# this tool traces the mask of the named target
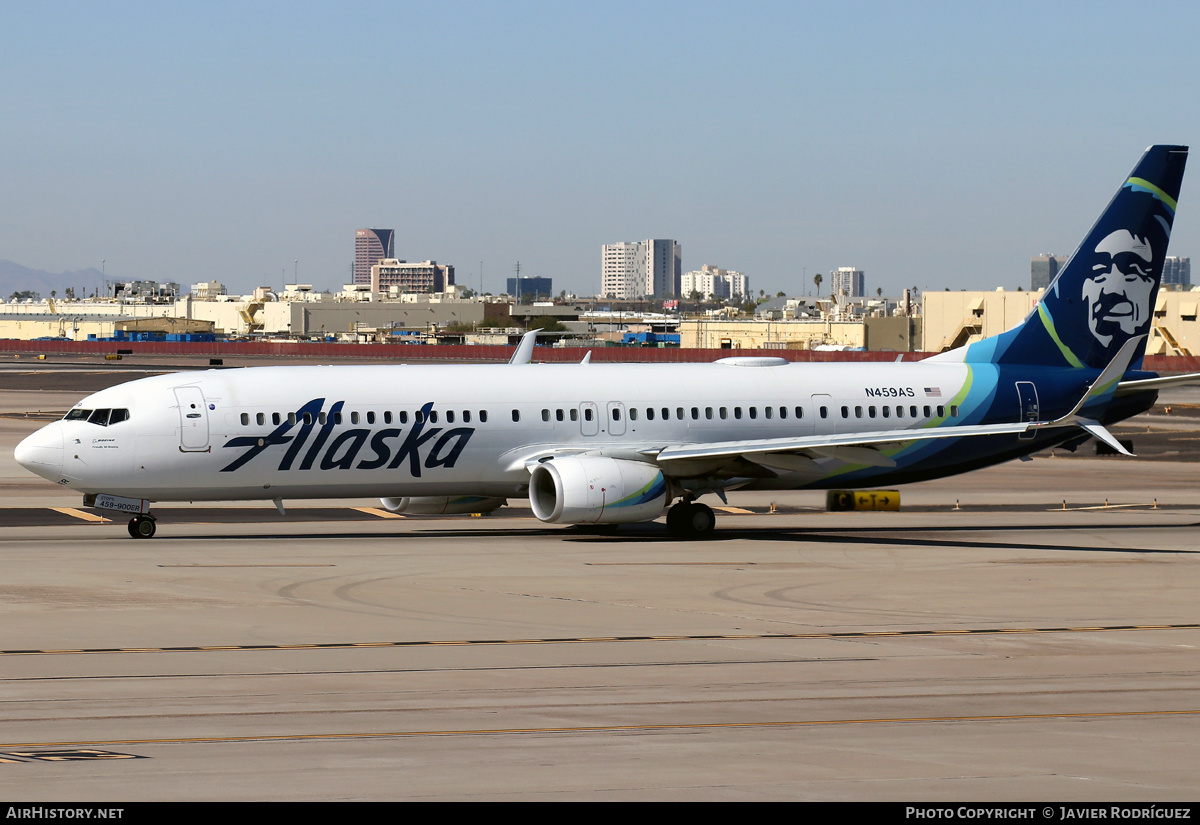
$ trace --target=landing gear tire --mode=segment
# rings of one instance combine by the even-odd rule
[[[131,518],[128,524],[128,531],[131,538],[146,539],[153,537],[156,531],[156,522],[154,518],[146,516],[136,516]]]
[[[715,529],[715,515],[709,506],[693,502],[681,501],[669,509],[667,516],[667,524],[669,532],[674,536],[681,538],[710,538]]]

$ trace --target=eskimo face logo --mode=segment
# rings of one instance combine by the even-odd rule
[[[1089,327],[1094,337],[1106,348],[1110,346],[1118,332],[1122,334],[1116,343],[1120,344],[1144,328],[1148,323],[1150,312],[1150,297],[1154,287],[1153,251],[1148,241],[1122,229],[1109,234],[1096,246],[1092,269],[1082,288],[1082,296],[1087,303]]]
[[[411,477],[420,478],[422,469],[452,468],[474,432],[474,427],[439,428],[426,426],[430,421],[433,402],[425,403],[406,434],[402,429],[389,427],[377,430],[361,428],[345,429],[334,435],[345,401],[335,401],[326,415],[322,416],[325,398],[317,398],[307,403],[267,435],[234,437],[224,445],[229,448],[249,447],[220,472],[234,472],[273,447],[288,446],[279,462],[278,471],[306,470],[349,470],[406,469]],[[364,458],[358,460],[365,447]],[[308,441],[315,429],[316,435]]]

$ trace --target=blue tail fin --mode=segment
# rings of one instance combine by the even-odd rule
[[[1153,146],[1148,149],[1056,279],[1051,283],[1037,307],[1015,329],[969,346],[963,356],[965,361],[1096,368],[1104,368],[1131,338],[1144,335],[1133,356],[1132,367],[1140,367],[1150,327],[1188,151],[1184,146]]]

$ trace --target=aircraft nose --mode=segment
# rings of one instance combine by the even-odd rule
[[[59,424],[56,422],[38,430],[20,442],[14,450],[14,459],[24,468],[38,475],[56,482],[60,480],[63,463],[63,436]]]

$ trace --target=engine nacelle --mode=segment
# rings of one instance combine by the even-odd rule
[[[382,505],[390,511],[415,515],[433,515],[483,513],[490,512],[506,504],[507,500],[502,498],[474,496],[438,497],[424,497],[381,498]]]
[[[572,524],[595,523],[629,523],[649,521],[661,515],[671,499],[666,479],[656,466],[641,462],[609,458],[580,456],[556,458],[538,465],[531,473],[529,496],[534,514],[543,522]]]

